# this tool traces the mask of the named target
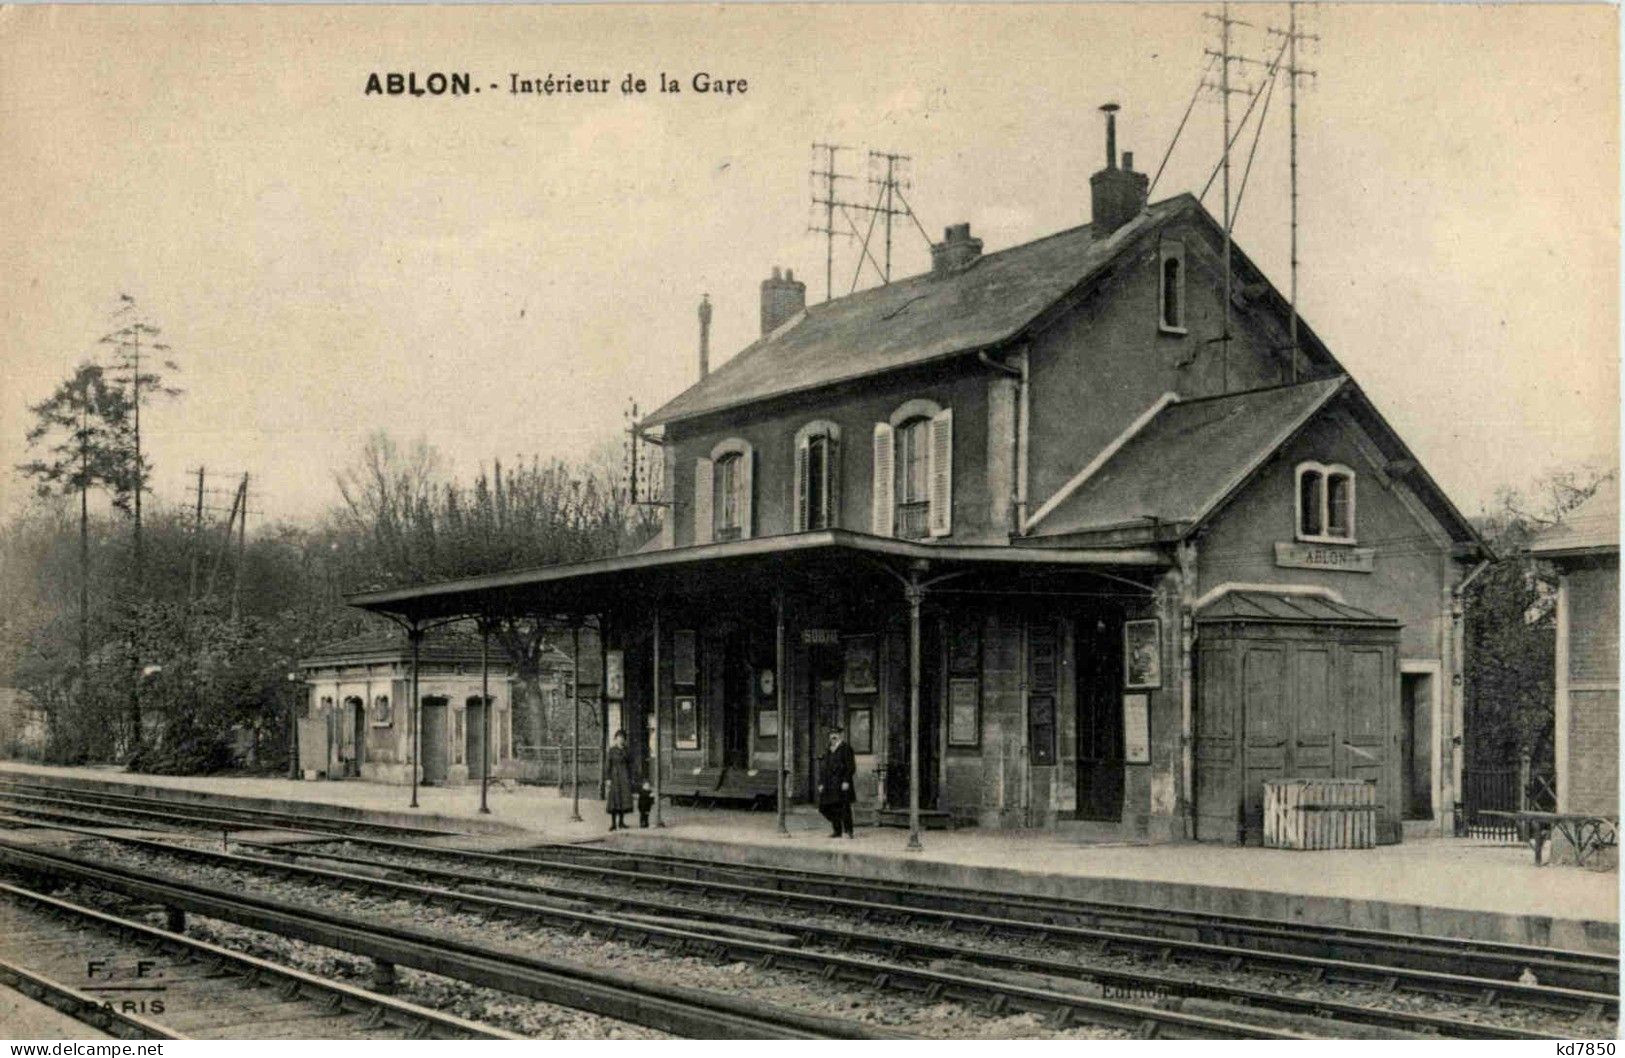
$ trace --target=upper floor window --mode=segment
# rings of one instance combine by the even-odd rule
[[[834,423],[819,421],[806,425],[796,434],[795,531],[808,531],[838,526],[840,461],[839,456],[839,427]]]
[[[874,437],[873,498],[871,531],[877,535],[915,539],[950,535],[952,524],[952,411],[928,401],[916,400],[905,403],[893,413],[888,423],[876,423]]]
[[[752,536],[753,514],[753,481],[754,451],[747,441],[730,439],[720,443],[713,449],[711,457],[697,459],[694,486],[694,540],[696,544],[744,539]]]
[[[1185,257],[1183,243],[1175,241],[1163,242],[1160,247],[1159,318],[1159,328],[1164,331],[1181,334],[1186,332],[1185,292]]]
[[[1297,467],[1296,510],[1298,539],[1315,541],[1353,542],[1355,535],[1355,476],[1352,470],[1340,464],[1326,465],[1314,462],[1304,462]]]

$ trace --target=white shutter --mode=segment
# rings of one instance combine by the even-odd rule
[[[698,458],[695,463],[694,484],[694,544],[706,544],[713,541],[713,461],[708,458]]]
[[[871,532],[878,536],[890,537],[894,535],[894,432],[888,423],[875,423],[873,437],[873,463]]]
[[[929,535],[933,537],[950,536],[952,529],[952,409],[945,409],[930,419],[929,432],[927,475],[929,495]]]
[[[811,524],[809,505],[809,482],[808,478],[809,460],[809,437],[803,436],[797,443],[795,455],[795,467],[793,507],[795,514],[795,531],[800,532],[808,531]]]
[[[754,496],[753,479],[753,468],[755,453],[753,447],[741,454],[738,461],[738,472],[736,478],[736,485],[738,492],[737,508],[740,521],[740,539],[748,539],[752,537],[753,521],[753,500]]]

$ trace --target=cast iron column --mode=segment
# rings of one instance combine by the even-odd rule
[[[411,700],[410,707],[412,744],[410,765],[411,773],[411,808],[419,808],[418,795],[418,783],[420,719],[419,704],[419,652],[423,634],[422,630],[413,624],[408,630],[410,649],[411,677]]]
[[[788,737],[787,707],[784,593],[782,587],[777,590],[775,597],[776,629],[775,677],[776,707],[778,724],[777,826],[781,836],[790,837],[786,817],[787,803]]]
[[[573,647],[572,699],[573,707],[572,770],[572,814],[569,821],[582,822],[579,810],[579,756],[580,724],[580,662],[581,658],[580,643],[580,625],[579,620],[572,625]]]
[[[919,752],[921,651],[920,646],[920,618],[924,589],[920,584],[917,571],[911,571],[909,581],[905,588],[910,613],[909,746],[910,789],[909,794],[909,835],[906,851],[921,851],[923,847],[920,837],[920,761]]]
[[[660,609],[656,604],[652,609],[652,687],[651,698],[653,713],[652,745],[650,750],[653,802],[653,827],[663,828],[661,797],[661,784],[660,743],[661,739],[660,694]]]
[[[489,694],[489,626],[483,618],[479,624],[482,641],[482,726],[483,730],[481,767],[482,771],[480,813],[489,815],[488,798],[489,763],[490,758],[489,749],[491,734],[491,698]]]

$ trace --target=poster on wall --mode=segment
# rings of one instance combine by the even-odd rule
[[[378,695],[374,697],[369,719],[371,727],[386,727],[392,725],[392,713],[390,705],[390,697],[386,695]]]
[[[675,725],[674,729],[675,747],[679,749],[695,749],[699,748],[696,700],[694,696],[686,695],[675,698]]]
[[[850,710],[847,715],[847,724],[848,740],[855,754],[873,753],[872,711],[867,708]]]
[[[776,711],[764,710],[757,713],[757,732],[760,737],[769,738],[777,737],[779,729],[779,719]]]
[[[612,699],[624,699],[625,695],[624,682],[624,653],[620,650],[610,650],[606,652],[605,667],[605,696]]]
[[[1160,662],[1161,658],[1160,635],[1160,618],[1127,621],[1124,626],[1125,672],[1125,686],[1130,689],[1155,688],[1161,686]]]
[[[876,642],[874,636],[858,636],[847,639],[845,644],[843,689],[847,693],[872,693],[878,690],[876,651]]]
[[[1150,763],[1149,708],[1149,694],[1131,693],[1123,696],[1124,752],[1125,763]]]
[[[951,746],[975,746],[979,744],[979,680],[974,677],[952,677],[949,682],[949,722],[948,739]]]

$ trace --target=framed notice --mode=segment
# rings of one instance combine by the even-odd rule
[[[605,697],[619,700],[625,698],[625,685],[624,652],[620,650],[608,650],[605,657]]]
[[[779,730],[779,718],[776,710],[762,710],[757,713],[757,733],[759,737],[770,738],[777,737]]]
[[[873,751],[872,712],[870,708],[850,709],[847,714],[847,728],[848,740],[855,754],[867,754]]]
[[[1127,621],[1124,626],[1124,655],[1125,687],[1131,689],[1156,688],[1161,686],[1161,670],[1160,618]]]
[[[874,636],[859,636],[848,638],[845,642],[843,674],[843,688],[846,693],[872,693],[878,690],[877,674],[876,641]]]
[[[676,749],[698,749],[699,745],[697,709],[695,696],[690,695],[675,697],[674,708],[674,744]]]
[[[949,719],[948,741],[950,746],[973,747],[980,745],[979,703],[979,680],[975,677],[952,677],[949,681],[948,707]]]
[[[378,695],[374,697],[369,717],[370,725],[374,727],[384,727],[391,726],[393,717],[389,695]]]
[[[1125,763],[1150,763],[1149,706],[1149,694],[1131,693],[1123,695],[1124,753]]]

